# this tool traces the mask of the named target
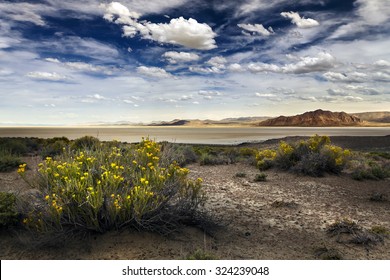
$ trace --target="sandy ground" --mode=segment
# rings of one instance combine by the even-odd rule
[[[214,166],[200,166],[196,163],[187,167],[191,170],[190,175],[195,178],[199,177],[203,178],[208,197],[204,209],[213,214],[220,226],[212,229],[207,233],[202,229],[191,227],[184,227],[181,233],[165,237],[156,234],[126,230],[91,236],[85,240],[73,239],[57,246],[35,247],[28,243],[25,236],[8,231],[0,231],[0,259],[183,259],[189,254],[198,249],[209,251],[220,259],[312,259],[321,258],[324,251],[332,252],[346,259],[390,259],[390,238],[385,239],[383,243],[367,246],[340,242],[326,233],[326,227],[337,220],[348,218],[368,230],[373,226],[383,226],[390,230],[390,201],[374,202],[369,199],[373,193],[383,193],[390,199],[390,180],[360,182],[353,180],[346,174],[339,176],[330,175],[320,178],[307,177],[279,171],[267,171],[267,182],[255,182],[254,178],[259,172],[255,167],[242,163],[237,164]],[[14,172],[0,173],[0,191],[16,192],[26,195],[34,195],[34,191]],[[30,165],[38,162],[37,158],[26,158]],[[235,176],[239,172],[247,174],[242,179]]]

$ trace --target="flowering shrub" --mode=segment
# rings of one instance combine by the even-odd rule
[[[351,151],[332,145],[329,136],[323,136],[315,135],[306,141],[302,140],[296,143],[291,144],[281,141],[277,150],[267,150],[259,151],[256,155],[257,165],[261,171],[274,166],[284,170],[291,170],[311,176],[321,176],[325,172],[334,173],[339,174],[351,156]]]
[[[45,204],[43,214],[32,214],[23,221],[29,227],[33,227],[45,231],[48,225],[60,230],[67,226],[97,231],[101,232],[109,229],[122,227],[129,224],[138,227],[158,230],[159,225],[167,226],[178,221],[183,214],[194,210],[204,198],[201,185],[202,181],[200,178],[194,181],[187,179],[189,170],[181,167],[174,162],[166,166],[161,166],[160,147],[156,142],[144,138],[140,144],[131,146],[122,146],[118,143],[107,145],[96,145],[90,150],[75,150],[67,149],[64,154],[56,159],[49,157],[39,165],[39,187],[43,193]],[[20,170],[20,174],[24,175],[24,170]]]
[[[275,159],[277,155],[276,151],[266,149],[268,150],[262,150],[257,153],[255,157],[256,157],[257,163],[257,167],[261,170],[266,170],[272,167],[273,166],[273,162]]]

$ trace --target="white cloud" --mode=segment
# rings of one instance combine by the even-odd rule
[[[101,66],[97,66],[95,65],[82,62],[62,62],[59,60],[55,58],[46,58],[45,61],[58,64],[62,66],[66,67],[70,69],[84,72],[88,72],[103,73],[108,75],[112,74],[112,70],[106,67]]]
[[[61,81],[65,81],[69,79],[67,77],[54,72],[50,73],[51,72],[42,72],[36,71],[38,72],[30,72],[26,74],[26,76],[33,79],[42,80],[52,81],[56,81],[60,82]]]
[[[206,64],[210,65],[212,67],[205,67],[193,66],[189,67],[189,71],[202,74],[220,74],[225,72],[227,60],[224,57],[220,56],[215,56],[217,57],[213,57],[206,62]]]
[[[358,9],[358,13],[364,20],[366,24],[374,25],[378,25],[382,23],[388,22],[390,19],[390,3],[389,1],[377,0],[357,0],[355,4],[357,5]]]
[[[300,74],[304,73],[317,72],[325,71],[335,67],[336,61],[336,60],[331,54],[324,52],[322,52],[317,55],[317,57],[302,57],[300,61],[294,64],[289,64],[284,66],[283,68],[283,72],[288,73]]]
[[[179,101],[186,101],[194,99],[193,98],[193,96],[182,95],[179,99]]]
[[[296,94],[296,91],[293,89],[283,88],[285,87],[279,88],[271,87],[267,89],[269,90],[273,93],[277,94],[281,94],[289,96]]]
[[[341,89],[328,89],[327,91],[329,95],[334,96],[345,96],[349,95],[345,90]]]
[[[281,16],[291,19],[291,22],[297,25],[298,28],[310,28],[314,27],[319,26],[319,22],[313,19],[309,18],[304,18],[299,15],[299,13],[295,12],[283,12],[282,11]]]
[[[172,75],[164,70],[164,69],[156,67],[152,67],[140,66],[141,67],[137,67],[137,72],[144,75],[151,77],[158,78],[168,78],[172,77]]]
[[[242,72],[246,70],[241,66],[241,65],[237,63],[232,63],[234,64],[230,64],[227,68],[229,71],[234,72]]]
[[[364,99],[360,97],[350,96],[346,96],[343,98],[347,101],[352,102],[359,102],[364,100]]]
[[[329,81],[336,82],[355,83],[362,83],[367,81],[368,77],[368,75],[364,73],[358,72],[355,72],[357,71],[346,74],[347,73],[328,72],[322,75]]]
[[[33,23],[39,26],[44,26],[45,23],[40,14],[46,12],[53,11],[53,9],[45,5],[25,3],[0,3],[0,11],[3,11],[3,16],[9,19],[14,21],[29,22]]]
[[[216,35],[210,26],[205,23],[198,23],[197,19],[189,18],[188,20],[182,17],[171,19],[169,23],[138,22],[139,14],[131,11],[120,3],[114,2],[105,6],[106,10],[103,17],[107,20],[115,23],[125,25],[123,28],[124,36],[133,37],[139,33],[142,38],[156,41],[161,43],[165,43],[179,45],[194,49],[207,50],[213,49],[217,47],[214,39]]]
[[[336,66],[336,59],[330,54],[325,52],[321,52],[315,57],[300,57],[298,62],[290,64],[286,64],[283,66],[279,66],[274,64],[258,63],[250,63],[247,68],[251,73],[266,72],[282,73],[291,74],[301,74],[315,72],[320,72],[328,70]]]
[[[390,1],[376,0],[356,0],[354,4],[357,10],[354,16],[353,21],[347,20],[345,24],[341,26],[334,32],[330,38],[337,38],[341,37],[355,34],[358,32],[363,32],[367,30],[367,27],[374,26],[380,26],[385,23],[390,21]]]
[[[357,93],[364,95],[380,95],[381,93],[380,91],[374,88],[359,85],[359,86],[352,85],[348,85],[344,87],[347,88],[345,89],[351,90]]]
[[[200,90],[198,93],[199,95],[204,96],[219,96],[224,95],[221,92],[212,90]]]
[[[282,68],[274,64],[258,63],[250,63],[247,67],[248,70],[253,73],[266,72],[282,73]]]
[[[113,22],[116,15],[120,19],[124,19],[128,18],[137,19],[140,17],[140,14],[136,12],[132,11],[130,12],[128,8],[118,2],[111,2],[111,3],[105,6],[105,10],[104,19]],[[120,21],[116,23],[125,23],[127,22],[123,22]]]
[[[390,82],[390,74],[383,72],[374,72],[372,76],[375,81],[388,82]]]
[[[163,55],[163,57],[167,59],[169,63],[176,64],[176,63],[185,62],[195,61],[200,59],[199,55],[198,55],[194,53],[185,52],[181,52],[169,51],[170,52],[165,52]]]
[[[274,32],[272,28],[270,27],[267,29],[266,30],[262,24],[238,24],[239,27],[245,30],[253,33],[257,33],[264,36],[269,36],[273,34],[274,34]]]
[[[276,97],[276,95],[275,94],[267,93],[256,93],[254,94],[258,97]]]
[[[380,59],[382,60],[379,60],[375,62],[374,63],[375,66],[382,67],[390,67],[390,62],[386,60]]]
[[[199,92],[198,90],[198,95],[202,96],[204,98],[202,99],[210,100],[214,98],[215,97],[224,95],[221,92],[213,90],[200,90]]]
[[[156,41],[163,43],[178,44],[190,48],[204,50],[208,50],[216,48],[216,43],[214,39],[216,35],[213,31],[210,26],[204,23],[198,23],[197,20],[191,18],[187,20],[182,17],[175,19],[171,19],[170,24],[162,23],[157,24],[153,23],[146,23],[145,25],[150,33],[148,37]]]
[[[93,95],[89,95],[88,97],[98,100],[107,100],[109,99],[99,94],[95,94]]]
[[[224,67],[225,69],[225,65],[227,62],[226,58],[225,58],[221,56],[215,56],[217,57],[212,57],[211,59],[207,61],[207,64],[211,65],[215,67],[223,69]]]

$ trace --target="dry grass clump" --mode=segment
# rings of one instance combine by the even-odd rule
[[[277,200],[271,203],[272,208],[273,207],[278,208],[297,208],[298,206],[298,204],[296,202],[292,201],[285,201],[281,200]]]
[[[384,242],[385,235],[381,232],[382,228],[380,229],[375,227],[374,230],[367,230],[358,225],[357,223],[348,219],[344,219],[331,224],[327,229],[327,233],[331,236],[337,236],[336,241],[340,243],[349,243],[367,246],[374,245]]]

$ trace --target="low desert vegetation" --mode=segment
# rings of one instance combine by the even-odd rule
[[[11,152],[4,150],[0,150],[0,172],[8,172],[14,170],[15,170],[19,167],[18,166],[22,164],[22,160],[16,155],[11,153]]]
[[[368,230],[364,228],[359,225],[354,221],[348,219],[344,219],[335,222],[328,226],[327,232],[331,237],[336,236],[337,242],[342,243],[350,243],[358,245],[370,246],[385,242],[383,238],[387,237],[387,231],[384,227],[380,226],[375,226]]]
[[[268,175],[264,173],[259,173],[258,175],[257,173],[254,179],[255,182],[263,182],[267,180],[267,177]]]
[[[207,251],[201,249],[197,249],[192,253],[188,254],[186,258],[188,260],[218,260],[218,257],[215,255]]]
[[[0,192],[0,228],[7,228],[14,225],[18,222],[19,215],[17,211],[16,202],[16,197],[13,193],[8,193]]]
[[[256,155],[257,165],[260,170],[266,170],[273,167],[283,170],[288,170],[302,174],[312,176],[322,176],[327,173],[339,174],[345,166],[351,155],[351,151],[331,144],[330,137],[315,135],[306,141],[302,140],[294,143],[288,143],[284,141],[280,141],[278,148],[275,150],[260,150]]]
[[[40,201],[36,202],[28,209],[24,209],[23,225],[30,230],[38,233],[57,232],[72,230],[83,230],[99,232],[130,226],[141,229],[165,233],[175,229],[181,221],[193,215],[198,206],[204,201],[204,193],[202,189],[202,179],[192,180],[188,179],[189,170],[180,166],[175,161],[170,162],[162,157],[161,145],[149,139],[143,139],[139,144],[127,145],[118,142],[102,143],[91,137],[84,137],[65,146],[61,154],[55,157],[48,157],[40,164],[34,179],[25,176],[26,165],[20,165],[18,172],[31,186],[40,190],[42,194]]]

